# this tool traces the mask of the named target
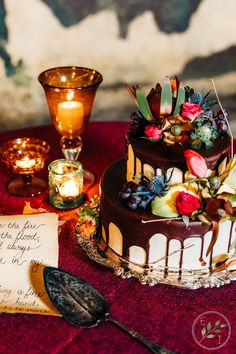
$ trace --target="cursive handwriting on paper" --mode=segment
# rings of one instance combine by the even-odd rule
[[[28,256],[32,249],[40,248],[40,241],[39,230],[46,224],[35,224],[28,220],[22,226],[15,222],[10,222],[6,224],[0,224],[0,249],[4,250],[5,249],[12,252],[5,252],[2,254],[7,254],[7,258],[1,257],[0,260],[0,264],[4,264],[9,261],[16,264],[17,266],[21,266],[23,263],[27,262]]]
[[[10,216],[0,216],[0,312],[14,312],[52,314],[57,314],[53,308],[47,296],[44,285],[43,278],[43,269],[45,265],[58,267],[58,218],[56,214],[52,213],[46,213],[44,214]]]

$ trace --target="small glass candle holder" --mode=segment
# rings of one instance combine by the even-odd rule
[[[64,159],[54,160],[48,167],[49,173],[49,200],[50,204],[59,209],[69,209],[77,207],[82,204],[84,199],[83,188],[83,168],[81,163],[77,161],[72,161]]]
[[[43,179],[34,176],[35,174],[43,169],[51,146],[45,141],[41,139],[26,137],[6,141],[0,148],[0,155],[2,160],[11,171],[18,176],[13,178],[7,185],[7,189],[10,193],[18,196],[27,197],[36,196],[42,193],[47,188],[47,183]]]

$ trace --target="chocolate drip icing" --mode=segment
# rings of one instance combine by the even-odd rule
[[[135,162],[134,171],[137,175],[136,157],[141,161],[142,171],[144,163],[151,165],[154,169],[160,168],[165,171],[172,167],[176,167],[180,169],[184,172],[188,170],[185,158],[184,157],[184,151],[191,148],[188,143],[184,143],[183,145],[177,144],[173,146],[169,146],[160,141],[160,142],[153,143],[147,139],[142,139],[131,135],[127,135],[126,140],[126,145],[131,144],[134,154],[134,160]],[[206,162],[209,169],[213,170],[217,168],[220,163],[226,156],[230,157],[231,143],[230,136],[227,134],[222,134],[215,142],[213,147],[210,149],[201,149],[198,151],[204,158]],[[126,147],[126,155],[128,150]]]
[[[123,258],[129,258],[129,248],[134,245],[138,246],[144,249],[148,256],[149,250],[149,242],[152,236],[156,234],[163,234],[167,239],[167,244],[165,265],[168,267],[169,243],[173,238],[181,242],[181,248],[184,249],[184,241],[191,237],[201,238],[202,242],[202,248],[203,250],[203,245],[204,235],[211,230],[211,225],[204,224],[199,221],[190,221],[188,229],[182,220],[163,219],[156,217],[148,210],[139,210],[133,211],[122,205],[122,202],[119,193],[124,183],[124,175],[120,176],[124,170],[125,160],[119,160],[111,164],[104,174],[101,185],[102,192],[101,199],[101,222],[107,233],[109,229],[109,223],[114,223],[119,229],[123,237]],[[183,258],[183,250],[180,250],[180,256],[179,267],[182,268]],[[152,222],[143,224],[141,220],[158,220],[158,222]],[[201,250],[201,255],[195,257],[202,257],[202,251]]]
[[[166,238],[166,251],[163,255],[165,270],[164,274],[168,276],[169,258],[171,256],[170,249],[170,241],[174,239],[180,241],[181,246],[179,250],[179,277],[181,278],[183,264],[184,244],[188,238],[200,238],[201,242],[199,253],[196,257],[201,262],[203,267],[206,264],[203,258],[204,244],[205,236],[207,232],[212,230],[212,225],[208,225],[198,221],[190,221],[187,229],[182,220],[157,218],[148,210],[137,210],[133,211],[128,209],[123,205],[119,196],[119,192],[126,181],[126,170],[128,155],[128,145],[131,144],[134,155],[132,170],[136,176],[144,172],[144,164],[150,165],[155,170],[159,168],[165,171],[173,167],[179,168],[184,173],[188,170],[184,155],[184,151],[190,148],[189,144],[185,143],[182,145],[167,146],[161,142],[153,143],[148,140],[127,135],[126,140],[126,159],[116,161],[108,167],[103,176],[101,186],[102,193],[100,206],[101,210],[101,223],[104,227],[106,235],[106,242],[102,241],[105,252],[110,251],[109,242],[109,224],[112,223],[117,226],[121,233],[123,242],[123,258],[129,260],[129,250],[131,246],[137,246],[142,248],[147,253],[147,264],[150,247],[150,239],[157,234],[163,234]],[[208,168],[212,170],[217,169],[223,159],[230,156],[230,150],[231,144],[229,134],[222,134],[215,142],[214,147],[208,150],[201,149],[199,153],[205,158]],[[229,251],[234,227],[232,223],[230,231],[228,246]],[[210,257],[209,268],[211,272],[212,265],[213,248],[209,251]],[[155,220],[159,222],[142,223],[142,220],[148,221]],[[139,167],[137,162],[139,159],[141,166]]]

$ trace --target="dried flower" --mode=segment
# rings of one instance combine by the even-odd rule
[[[214,221],[219,222],[221,219],[226,218],[231,215],[233,214],[233,209],[231,204],[230,201],[226,200],[222,198],[218,198],[216,199],[210,199],[207,204],[205,209],[207,217],[212,221]]]

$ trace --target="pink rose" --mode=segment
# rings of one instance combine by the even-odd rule
[[[146,136],[148,136],[148,137],[157,141],[159,140],[162,134],[162,130],[159,129],[153,124],[151,125],[146,126],[145,131]]]
[[[182,107],[182,111],[181,116],[185,118],[189,118],[192,122],[193,121],[200,115],[202,111],[202,107],[199,105],[194,103],[186,102],[185,102]]]
[[[176,207],[180,215],[191,216],[192,212],[193,212],[201,207],[199,198],[189,193],[187,193],[183,191],[182,191],[177,195],[176,202]]]

